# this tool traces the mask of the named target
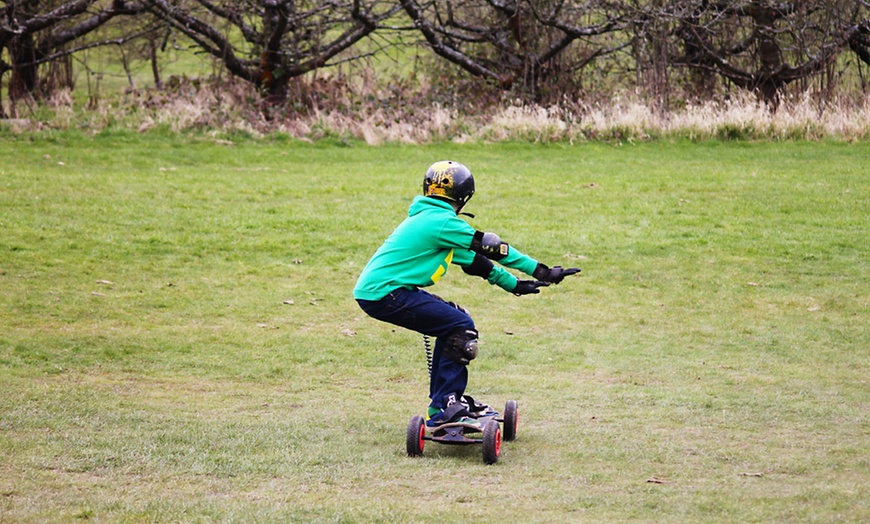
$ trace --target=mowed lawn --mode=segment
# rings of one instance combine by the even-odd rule
[[[0,522],[505,522],[870,522],[870,334],[870,143],[742,142],[540,145],[518,143],[367,146],[326,141],[318,143],[109,132],[93,137],[72,133],[0,136]],[[453,268],[433,291],[470,309],[481,332],[481,356],[471,364],[471,395],[500,407],[511,398],[519,403],[518,439],[504,444],[500,462],[484,466],[479,448],[427,445],[422,459],[405,456],[405,433],[410,416],[423,412],[429,399],[422,337],[366,318],[350,296],[356,277],[373,251],[403,217],[429,163],[450,158],[469,165],[479,188],[467,210],[476,215],[470,223],[549,265],[580,266],[584,272],[534,296],[515,297]]]

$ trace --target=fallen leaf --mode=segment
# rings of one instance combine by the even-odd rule
[[[756,472],[743,472],[739,474],[741,475],[739,476],[746,477],[762,477],[764,473]]]
[[[283,301],[283,304],[288,305],[293,305],[295,304],[294,300],[290,299],[288,299]]]
[[[508,335],[513,335],[514,333],[514,332],[509,330],[505,330],[505,334]]]
[[[115,285],[115,283],[111,281],[105,280],[99,280],[95,283],[103,285]]]
[[[757,287],[760,285],[758,283],[754,282],[748,282],[749,287],[750,286]]]
[[[821,307],[817,305],[815,305],[808,308],[807,311],[813,312],[818,311],[822,308]]]
[[[646,480],[647,483],[662,484],[668,484],[669,482],[670,481],[653,476]]]
[[[357,333],[354,331],[350,329],[343,329],[340,333],[344,335],[350,337],[356,336]]]

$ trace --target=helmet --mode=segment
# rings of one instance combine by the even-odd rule
[[[442,199],[459,204],[457,210],[462,208],[474,194],[475,188],[473,176],[469,169],[464,165],[454,161],[442,161],[432,164],[427,170],[423,184],[423,195]]]

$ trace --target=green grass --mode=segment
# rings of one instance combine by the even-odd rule
[[[648,143],[637,145],[434,145],[421,147],[241,140],[233,145],[195,137],[107,132],[91,138],[77,133],[3,136],[0,147],[0,522],[90,521],[105,522],[355,522],[460,519],[466,521],[857,522],[870,520],[866,487],[870,481],[870,387],[868,383],[870,298],[870,143]],[[552,265],[580,265],[584,274],[535,296],[514,297],[453,269],[434,291],[471,309],[482,334],[481,357],[471,365],[471,393],[493,404],[516,398],[520,407],[520,430],[498,465],[483,466],[479,449],[428,445],[421,460],[404,456],[407,420],[427,406],[425,366],[421,337],[367,319],[350,297],[354,279],[370,255],[403,216],[428,163],[449,156],[473,168],[479,190],[469,207],[475,228],[498,231],[510,244]]]

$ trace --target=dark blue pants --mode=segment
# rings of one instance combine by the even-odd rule
[[[468,380],[467,366],[444,357],[443,350],[445,339],[450,333],[459,328],[475,329],[474,322],[468,314],[440,298],[423,290],[397,289],[378,301],[357,300],[364,312],[375,319],[397,325],[436,338],[433,354],[432,369],[430,379],[430,406],[441,409],[445,408],[443,401],[445,396],[451,393],[461,396],[465,391]]]

